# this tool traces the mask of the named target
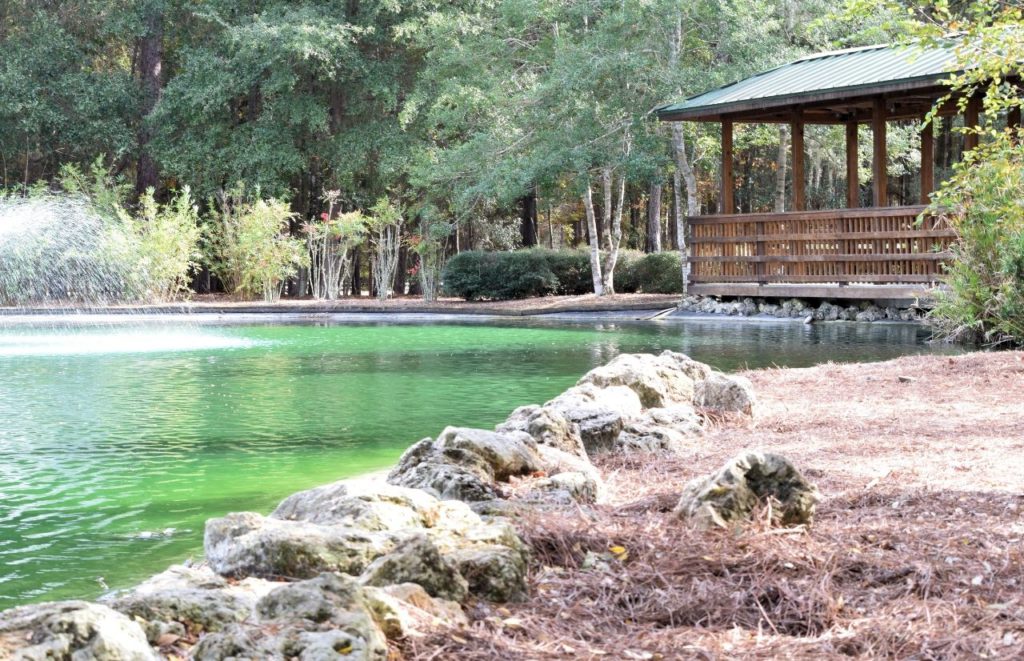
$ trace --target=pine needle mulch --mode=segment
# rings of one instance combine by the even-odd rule
[[[392,652],[408,659],[531,659],[848,658],[1024,658],[1024,353],[1008,352],[903,358],[883,363],[748,372],[764,406],[755,425],[720,420],[684,457],[610,456],[597,460],[610,488],[606,504],[567,511],[536,512],[517,523],[534,552],[529,601],[501,606],[479,603],[472,606],[470,628],[405,639]],[[732,531],[698,531],[671,513],[685,481],[713,470],[745,448],[759,448],[787,455],[820,487],[823,497],[812,528],[788,530],[766,526],[767,513]]]

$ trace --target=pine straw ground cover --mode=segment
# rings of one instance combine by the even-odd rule
[[[608,457],[598,460],[609,484],[609,502],[598,507],[534,515],[518,523],[534,554],[530,600],[502,607],[476,604],[470,629],[405,640],[395,653],[413,659],[609,659],[893,657],[906,658],[1024,658],[1024,353],[907,357],[883,363],[748,372],[765,407],[752,427],[723,421],[695,444],[691,457]],[[794,461],[823,492],[817,518],[811,529],[783,530],[766,527],[764,516],[734,531],[700,531],[675,518],[671,511],[686,480],[713,470],[742,449],[753,447],[778,452]]]

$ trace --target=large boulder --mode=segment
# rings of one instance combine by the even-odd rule
[[[756,407],[756,398],[753,387],[750,381],[744,377],[735,375],[727,375],[717,372],[713,372],[705,379],[697,384],[694,401],[697,406],[725,413],[737,413],[750,416],[754,415]]]
[[[675,355],[621,354],[610,362],[592,370],[581,378],[577,385],[592,384],[601,388],[624,386],[636,393],[645,408],[660,407],[692,401],[694,392],[694,379],[687,372],[680,368],[680,361]]]
[[[463,451],[477,454],[489,465],[496,481],[507,481],[510,477],[528,474],[540,470],[540,459],[538,454],[536,441],[527,433],[523,432],[500,433],[479,429],[455,427],[446,427],[434,442],[435,447],[441,451],[450,450]]]
[[[526,554],[508,546],[484,544],[457,548],[446,555],[458,568],[467,581],[472,594],[487,600],[495,602],[519,601],[525,598],[527,593],[527,561]]]
[[[586,472],[569,471],[554,474],[549,476],[536,479],[528,485],[528,490],[519,497],[528,502],[537,502],[562,505],[570,505],[575,503],[592,504],[597,502],[601,494],[601,483]]]
[[[343,525],[371,531],[390,530],[431,525],[436,515],[437,500],[421,490],[405,488],[377,480],[357,480],[341,481],[294,494],[283,500],[270,516],[277,519],[306,521],[311,523]]]
[[[460,628],[468,626],[468,619],[458,603],[432,597],[419,585],[414,583],[402,583],[381,588],[373,587],[364,587],[364,594],[368,606],[377,624],[389,639],[398,639],[426,634],[434,630]]]
[[[361,579],[364,585],[380,587],[403,583],[414,583],[420,585],[432,596],[451,601],[460,602],[468,596],[468,584],[455,566],[443,556],[435,543],[425,533],[411,537],[398,545],[392,552],[373,561],[362,574]]]
[[[252,576],[270,578],[309,578],[326,571],[332,571],[358,575],[374,559],[392,550],[400,536],[389,532],[370,532],[356,528],[319,524],[302,521],[286,521],[250,513],[235,513],[206,521],[204,547],[206,558],[213,570],[222,575],[236,577]]]
[[[570,388],[544,406],[554,410],[577,426],[587,455],[612,450],[615,441],[623,427],[625,420],[638,414],[643,410],[639,398],[630,388],[619,386],[600,388],[590,383]]]
[[[423,490],[437,498],[470,501],[490,500],[498,497],[497,482],[505,482],[511,477],[533,473],[541,469],[541,461],[535,440],[523,430],[501,433],[469,428],[447,427],[436,440],[424,439],[408,449],[388,476],[388,482],[394,485]]]
[[[132,590],[108,599],[108,605],[143,625],[148,640],[155,645],[165,633],[177,632],[181,634],[219,631],[231,624],[243,621],[251,615],[261,591],[250,585],[258,579],[247,579],[247,584],[230,584],[207,567],[201,568],[175,566],[147,580]]]
[[[312,579],[283,585],[271,591],[257,603],[255,620],[229,626],[223,631],[204,636],[192,651],[192,657],[200,661],[230,659],[350,659],[364,661],[385,661],[387,654],[386,638],[374,619],[368,599],[359,583],[350,577],[326,572]]]
[[[683,454],[692,444],[691,438],[702,433],[702,422],[692,405],[674,405],[669,407],[648,409],[643,415],[627,423],[615,442],[616,450],[622,452],[665,452]]]
[[[746,452],[734,458],[713,474],[693,480],[685,488],[675,511],[680,517],[692,519],[703,525],[727,527],[730,523],[745,519],[760,505],[771,505],[773,522],[786,526],[812,523],[819,496],[817,488],[806,480],[788,460],[776,454],[757,452]]]
[[[495,429],[500,433],[507,433],[517,431],[528,433],[540,447],[549,446],[584,458],[587,456],[578,425],[572,422],[557,410],[549,406],[530,405],[516,408],[506,421]]]
[[[158,657],[149,644],[141,627],[126,616],[106,606],[82,601],[63,601],[24,606],[0,612],[0,658],[24,661],[40,661],[54,659],[66,659],[70,661],[155,661]]]

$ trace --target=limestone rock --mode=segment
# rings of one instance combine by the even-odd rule
[[[490,467],[496,481],[507,481],[509,477],[527,474],[540,469],[540,462],[536,447],[536,443],[530,435],[524,432],[498,433],[480,429],[453,427],[446,427],[434,442],[435,447],[441,450],[458,450],[474,453],[481,457]]]
[[[774,522],[786,526],[812,523],[819,496],[816,487],[808,482],[788,460],[775,454],[748,451],[732,459],[714,474],[691,481],[685,488],[675,511],[681,517],[693,519],[704,525],[727,527],[729,523],[747,518],[757,505],[771,502]]]
[[[364,595],[371,613],[377,624],[389,639],[399,639],[414,635],[422,635],[438,628],[460,628],[468,625],[468,619],[458,603],[432,597],[419,585],[414,583],[404,583],[381,588],[373,587],[364,587]]]
[[[468,584],[453,564],[442,556],[437,546],[424,533],[409,538],[396,546],[392,552],[373,561],[362,574],[361,580],[365,585],[381,587],[401,583],[415,583],[425,589],[431,596],[457,602],[464,600],[468,593]]]
[[[527,474],[540,470],[541,465],[536,443],[530,435],[521,431],[502,433],[466,428],[448,427],[434,440],[424,439],[406,451],[388,477],[388,482],[394,485],[423,490],[441,499],[455,499],[467,501],[489,500],[497,497],[496,482],[506,481],[513,476]]]
[[[609,450],[613,447],[614,442],[623,427],[625,416],[622,411],[623,408],[633,409],[633,405],[617,406],[607,394],[602,397],[603,401],[598,401],[596,397],[600,389],[589,384],[589,388],[579,387],[571,388],[546,405],[554,409],[578,427],[583,444],[588,455]],[[634,399],[637,404],[635,408],[639,409],[639,399],[634,392],[621,386],[618,390],[625,400]]]
[[[572,472],[582,473],[599,485],[603,485],[603,479],[599,470],[588,460],[552,447],[542,446],[538,448],[542,459],[542,470],[549,476],[561,473]]]
[[[527,432],[540,447],[548,446],[586,458],[586,451],[577,425],[568,419],[560,412],[552,407],[531,405],[517,408],[506,421],[497,427],[496,431],[503,433],[518,431]]]
[[[155,661],[158,657],[149,645],[141,627],[126,616],[106,606],[82,601],[66,601],[37,604],[15,608],[0,613],[0,658],[10,658],[22,661],[40,661],[54,659],[109,661]]]
[[[620,354],[608,364],[595,368],[581,378],[577,385],[592,384],[601,388],[616,386],[625,386],[634,391],[645,408],[664,406],[677,403],[688,403],[692,401],[694,386],[693,379],[677,367],[676,361],[667,357],[645,354]]]
[[[246,576],[269,577],[309,578],[328,570],[357,575],[374,559],[390,551],[398,539],[388,532],[373,533],[353,528],[267,518],[255,513],[234,513],[224,517],[207,520],[204,544],[206,558],[213,570],[222,575],[240,577]]]
[[[256,608],[259,620],[232,625],[223,631],[204,636],[192,651],[193,657],[200,661],[234,658],[245,659],[356,659],[368,661],[384,661],[387,657],[386,639],[372,616],[367,597],[358,582],[347,576],[327,573],[308,580],[286,584],[273,590],[259,601]]]
[[[527,564],[525,554],[508,546],[492,545],[481,545],[456,549],[445,555],[453,561],[468,582],[471,593],[485,599],[495,602],[517,601],[525,598],[527,591]]]
[[[460,500],[470,502],[494,499],[498,497],[498,493],[492,480],[481,477],[477,472],[456,464],[444,462],[443,457],[435,457],[404,472],[391,471],[388,478],[389,482],[396,485],[420,489],[442,500]]]
[[[392,530],[430,525],[435,515],[437,500],[421,490],[405,488],[388,484],[384,481],[355,479],[341,481],[294,494],[285,499],[270,516],[278,519],[303,521],[321,524],[337,524],[371,531]]]
[[[592,504],[598,501],[601,489],[600,483],[591,476],[583,472],[570,471],[559,473],[535,480],[529,487],[529,492],[525,495],[526,500],[534,499],[567,505],[575,503]]]
[[[208,568],[201,569],[176,566],[151,578],[134,589],[109,600],[109,605],[116,610],[145,623],[145,632],[149,641],[155,644],[162,634],[175,629],[212,632],[221,630],[231,624],[242,621],[251,615],[257,599],[255,594],[237,586],[232,586]]]
[[[714,372],[705,379],[697,384],[694,401],[699,406],[720,412],[731,413],[739,413],[750,416],[754,415],[756,407],[756,398],[753,386],[745,377],[734,375],[726,375],[718,372]]]
[[[694,408],[689,405],[675,405],[670,407],[649,409],[643,415],[626,425],[616,441],[616,450],[624,452],[665,452],[681,454],[693,446],[691,438],[702,433],[702,423]]]

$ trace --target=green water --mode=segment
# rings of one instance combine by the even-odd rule
[[[680,350],[723,369],[877,359],[925,351],[921,329],[902,325],[817,325],[716,322],[648,322],[264,324],[217,326],[182,322],[54,327],[46,324],[6,325],[0,323],[0,608],[40,600],[98,596],[104,584],[121,588],[201,551],[204,519],[237,510],[266,511],[294,491],[387,466],[411,443],[450,424],[492,427],[518,405],[544,401],[572,384],[582,373],[624,351]]]

